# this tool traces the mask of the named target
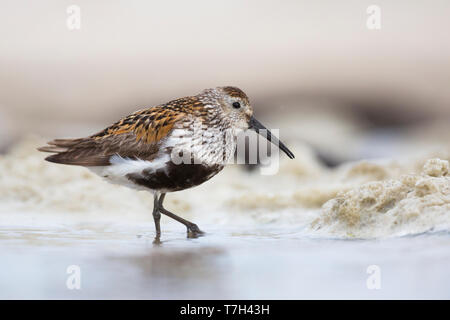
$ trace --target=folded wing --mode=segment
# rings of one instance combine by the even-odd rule
[[[169,135],[174,125],[178,120],[182,119],[185,114],[176,106],[165,105],[138,111],[126,117],[98,133],[89,137],[74,139],[58,139],[48,142],[48,145],[37,149],[40,151],[54,153],[46,158],[47,161],[64,164],[86,166],[105,166],[110,165],[110,158],[114,155],[118,155],[124,158],[136,158],[148,160],[152,160],[156,155],[161,141]]]

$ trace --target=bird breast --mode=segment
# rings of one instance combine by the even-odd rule
[[[233,156],[236,149],[236,137],[232,130],[225,130],[220,127],[204,127],[195,129],[191,128],[175,129],[167,140],[164,147],[170,152],[172,161],[176,164],[184,163],[185,164],[194,162],[212,166],[217,164],[226,165]]]

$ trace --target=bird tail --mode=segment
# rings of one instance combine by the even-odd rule
[[[47,143],[47,145],[39,148],[36,150],[43,152],[57,153],[66,152],[70,149],[72,148],[82,141],[84,139],[56,139]]]
[[[47,145],[36,149],[42,152],[55,153],[47,157],[44,159],[50,162],[66,164],[71,164],[69,160],[63,155],[65,155],[81,142],[83,139],[77,138],[79,139],[56,139],[51,141],[47,143]]]

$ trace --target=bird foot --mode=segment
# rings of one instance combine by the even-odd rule
[[[153,241],[154,242],[152,242],[154,246],[160,246],[162,243],[159,236],[156,236]]]
[[[187,227],[187,234],[188,238],[197,238],[205,234],[204,232],[200,230],[198,226],[196,224],[192,224]]]

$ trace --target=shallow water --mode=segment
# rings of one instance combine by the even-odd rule
[[[380,240],[344,240],[307,237],[298,227],[277,228],[269,226],[244,229],[217,227],[213,225],[201,225],[208,232],[205,236],[194,239],[187,239],[181,226],[169,224],[165,226],[161,245],[153,245],[152,223],[139,226],[122,228],[95,224],[80,226],[22,228],[2,226],[0,230],[1,261],[0,270],[0,298],[47,299],[51,298],[74,299],[98,298],[105,299],[125,298],[156,299],[309,299],[317,298],[410,299],[450,298],[450,235],[446,233],[428,234]],[[69,276],[66,272],[69,265],[78,265],[81,271],[81,289],[67,289],[66,282]],[[369,265],[377,265],[380,269],[380,289],[368,289],[366,282],[371,275],[366,272]]]

